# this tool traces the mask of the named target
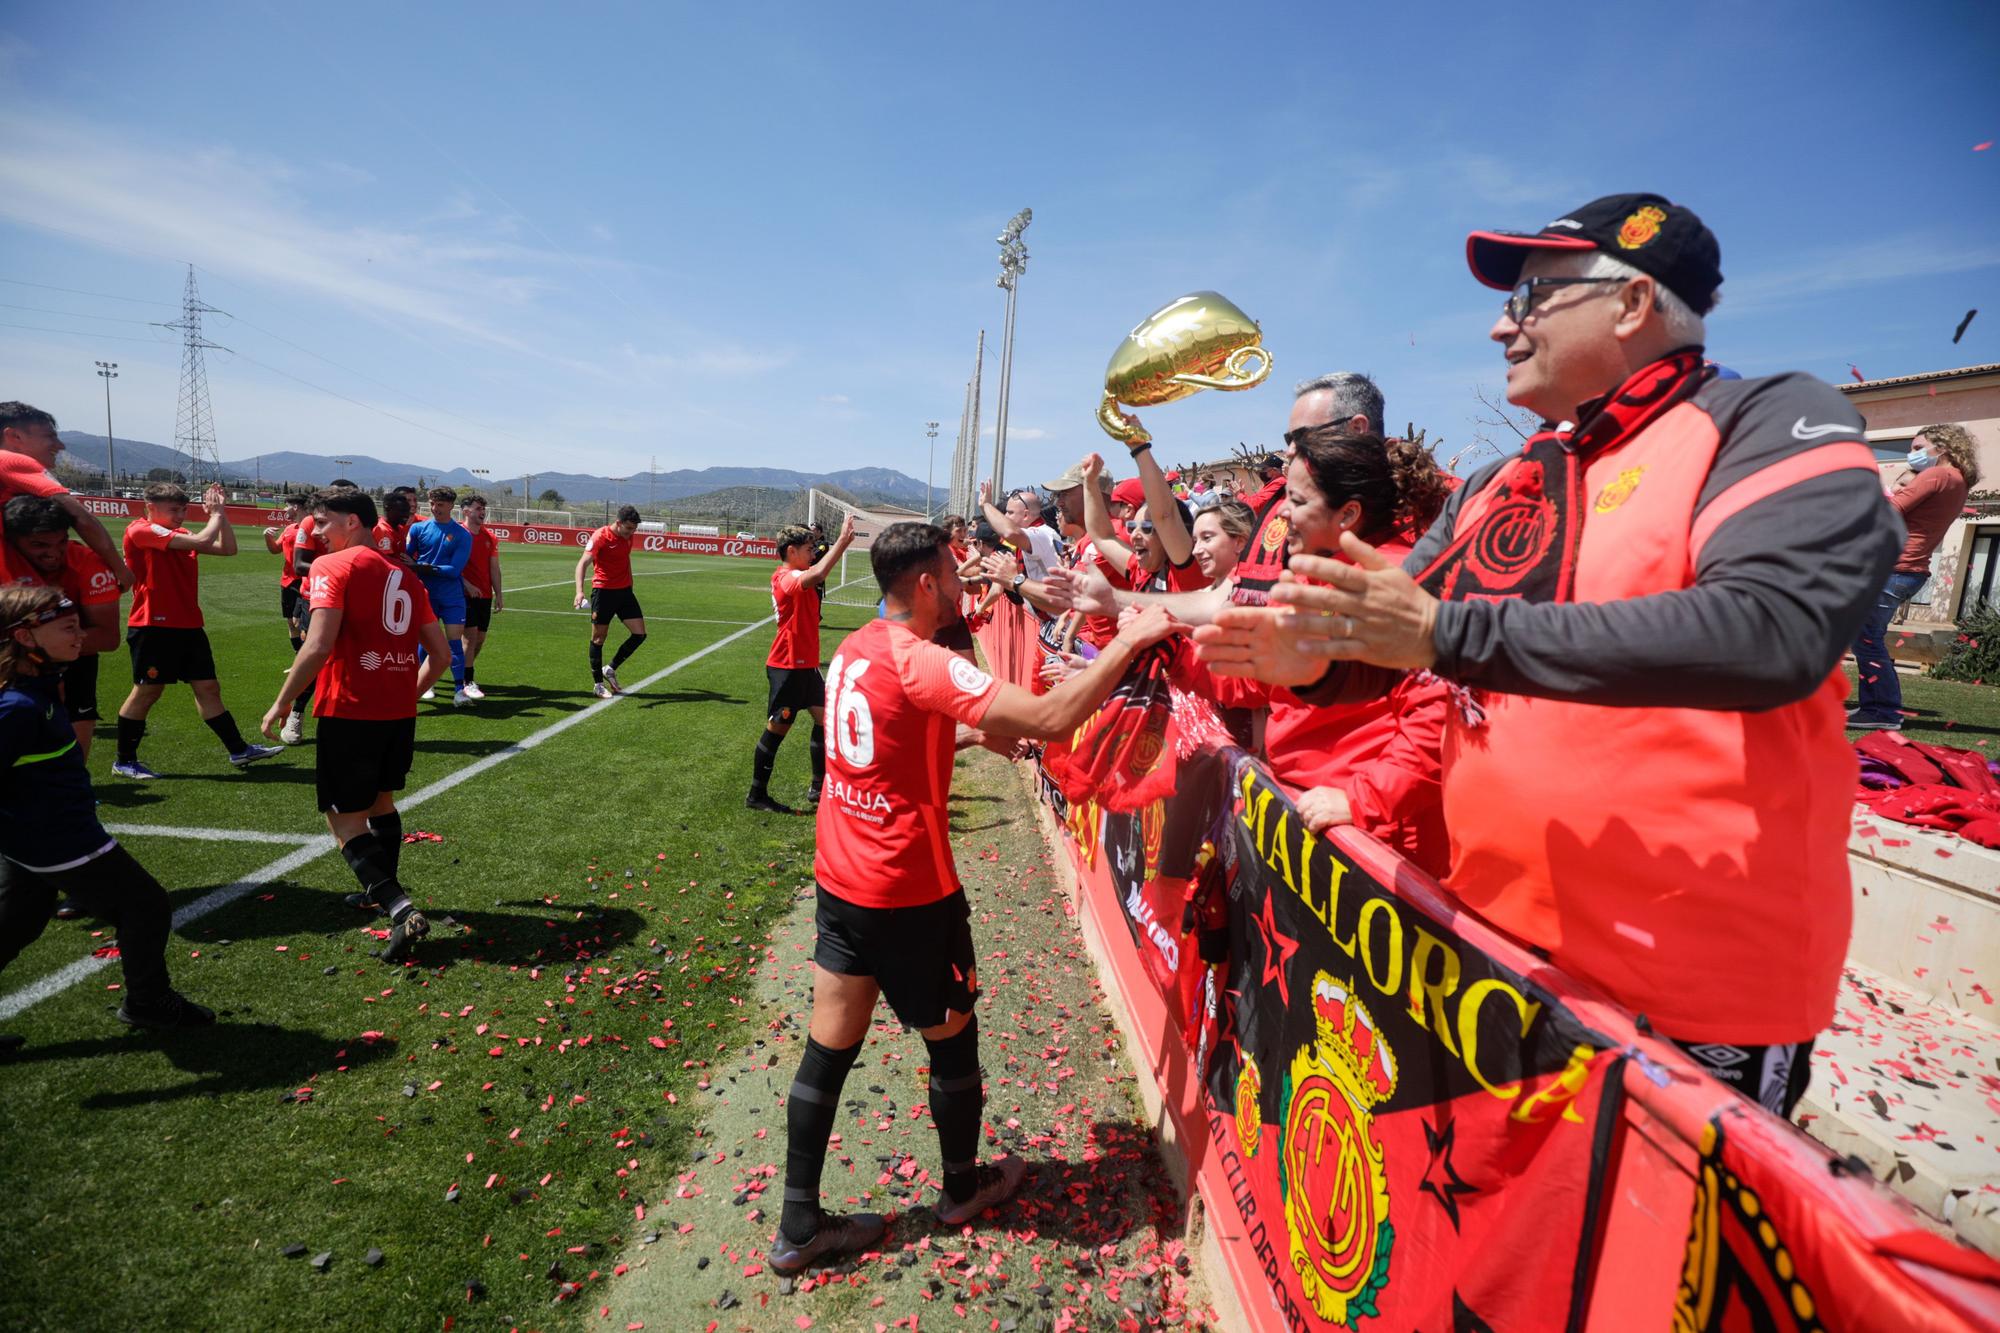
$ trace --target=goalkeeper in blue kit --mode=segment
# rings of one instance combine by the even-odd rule
[[[471,556],[473,541],[470,531],[451,517],[457,493],[449,487],[434,487],[428,495],[432,518],[410,525],[404,551],[421,578],[432,605],[443,624],[450,649],[451,671],[455,688],[453,703],[460,706],[472,701],[466,689],[466,670],[462,638],[467,611],[462,574]]]

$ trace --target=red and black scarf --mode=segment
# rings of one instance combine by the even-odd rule
[[[1577,548],[1582,533],[1583,469],[1593,455],[1637,434],[1672,407],[1692,396],[1711,376],[1699,347],[1680,350],[1642,368],[1611,394],[1582,410],[1580,422],[1572,432],[1544,431],[1530,438],[1488,484],[1493,497],[1475,520],[1458,531],[1448,546],[1417,578],[1426,589],[1444,601],[1523,599],[1534,603],[1571,600]]]

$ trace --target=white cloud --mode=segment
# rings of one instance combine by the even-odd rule
[[[308,168],[218,145],[189,150],[138,141],[132,134],[44,113],[0,112],[0,218],[26,228],[47,229],[106,248],[193,263],[233,279],[314,296],[376,316],[418,321],[482,343],[540,356],[540,352],[503,325],[557,286],[557,274],[581,261],[505,239],[505,229],[482,221],[483,235],[440,234],[423,221],[387,226],[334,224],[322,221],[311,197],[315,190],[355,190],[355,169],[339,165]],[[430,222],[481,222],[470,200],[459,196]]]
[[[714,343],[684,351],[644,351],[628,343],[619,348],[624,364],[637,374],[650,378],[666,375],[725,376],[736,377],[763,374],[781,367],[791,359],[789,353],[751,349],[728,343]]]
[[[849,395],[834,393],[819,396],[818,401],[822,404],[832,406],[848,406],[851,402]]]
[[[1975,271],[2000,265],[2000,245],[1956,240],[1933,233],[1915,232],[1811,251],[1789,266],[1759,270],[1745,278],[1725,280],[1717,313],[1722,316],[1780,306],[1819,295],[1875,282],[1906,280]]]
[[[1017,426],[1009,422],[1009,442],[1022,441],[1038,441],[1053,438],[1047,429],[1030,426]],[[989,422],[982,429],[982,436],[993,437],[996,432],[996,424]]]

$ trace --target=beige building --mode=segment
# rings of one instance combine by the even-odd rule
[[[1933,556],[1931,581],[1908,605],[1900,622],[1910,629],[1948,630],[1983,601],[2000,608],[2000,362],[1840,385],[1867,423],[1867,437],[1880,459],[1885,486],[1891,490],[1909,476],[1904,461],[1911,439],[1926,425],[1954,422],[1965,426],[1976,441],[1981,478],[1973,486],[1966,513],[1946,534]],[[1932,645],[1913,643],[1896,655],[1931,658],[1935,651],[1911,651]]]

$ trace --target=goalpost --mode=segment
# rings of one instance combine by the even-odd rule
[[[844,606],[873,608],[881,597],[870,570],[868,554],[875,538],[892,523],[922,520],[921,514],[895,509],[872,509],[858,506],[816,489],[808,489],[806,524],[820,523],[829,541],[835,538],[845,517],[851,514],[855,521],[856,537],[827,579],[827,601]]]
[[[573,511],[562,511],[535,509],[518,509],[511,511],[513,516],[510,520],[502,519],[517,526],[537,525],[542,526],[573,527],[577,526]]]

